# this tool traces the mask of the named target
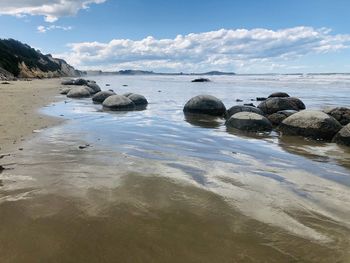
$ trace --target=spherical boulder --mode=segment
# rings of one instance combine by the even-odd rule
[[[184,109],[183,108],[184,113],[188,113],[205,114],[215,116],[222,116],[225,114],[226,110],[225,106],[222,101],[215,97],[210,95],[199,95],[197,96],[192,98],[185,104]]]
[[[92,90],[94,94],[101,91],[101,88],[97,84],[92,82],[88,82],[87,87],[88,87]]]
[[[239,105],[237,105],[232,107],[226,111],[226,118],[230,118],[233,115],[239,112],[253,112],[262,115],[264,115],[264,113],[259,109],[253,106]]]
[[[343,145],[350,146],[350,123],[349,123],[340,130],[334,137],[332,141],[339,144]]]
[[[134,110],[135,106],[134,102],[132,101],[128,98],[124,96],[120,95],[113,95],[104,100],[102,106],[103,104],[104,109],[112,110],[117,111],[123,111]]]
[[[79,78],[81,79],[77,79],[74,81],[74,85],[83,86],[83,85],[87,85],[88,83],[88,81],[84,79]]]
[[[74,87],[67,93],[67,97],[72,98],[83,98],[90,97],[91,94],[90,94],[89,90],[85,87]]]
[[[284,92],[274,92],[276,93],[272,93],[272,94],[268,96],[268,98],[279,97],[290,97],[289,94],[288,94]]]
[[[143,96],[138,94],[132,94],[127,97],[128,98],[132,101],[133,101],[136,106],[146,106],[148,103],[147,99]]]
[[[268,132],[272,130],[272,125],[269,120],[265,117],[259,114],[252,112],[240,112],[231,116],[226,122],[226,126],[229,128],[233,128],[244,131],[257,132]]]
[[[285,119],[295,113],[297,113],[297,111],[291,110],[283,110],[285,111],[280,111],[267,116],[267,117],[272,124],[272,125],[277,126]]]
[[[272,97],[274,98],[270,98],[265,101],[261,102],[258,106],[258,108],[264,112],[265,114],[269,114],[269,115],[279,111],[288,110],[295,110],[297,111],[305,109],[305,106],[303,102],[297,98],[291,97],[282,98],[278,97]]]
[[[97,92],[92,98],[93,102],[96,103],[103,103],[104,100],[113,95],[117,95],[113,92],[109,91],[99,91],[101,92]]]
[[[350,109],[345,107],[337,107],[335,108],[331,108],[324,110],[325,113],[331,116],[337,120],[338,120],[340,124],[345,125],[349,124],[350,122]]]
[[[302,136],[319,140],[331,140],[334,136],[342,127],[340,123],[332,117],[321,111],[307,110],[303,110],[292,115],[287,118],[280,124],[279,129],[283,135],[291,135]]]

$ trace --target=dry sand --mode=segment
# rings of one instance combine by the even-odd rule
[[[20,147],[20,143],[34,134],[36,130],[42,129],[57,124],[63,120],[40,114],[39,109],[57,100],[61,81],[60,79],[46,79],[44,80],[20,81],[11,81],[10,84],[0,84],[0,154],[4,154],[18,150]]]

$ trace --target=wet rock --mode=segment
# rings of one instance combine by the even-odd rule
[[[226,110],[225,106],[222,101],[215,97],[210,95],[198,95],[198,96],[191,98],[185,105],[183,110],[185,113],[189,113],[204,114],[215,116],[222,116],[225,114]]]
[[[101,88],[96,83],[90,82],[86,85],[91,89],[92,89],[93,93],[91,94],[94,94],[101,91]]]
[[[76,85],[81,86],[86,85],[87,86],[89,82],[87,80],[83,79],[79,78],[81,79],[77,79],[75,80],[73,85]]]
[[[143,96],[139,94],[132,94],[127,97],[132,101],[133,101],[136,106],[144,106],[148,105],[148,103],[147,99]]]
[[[307,110],[303,110],[292,115],[287,118],[280,124],[279,129],[284,135],[302,136],[319,140],[331,140],[334,136],[342,127],[340,123],[332,117],[321,111]]]
[[[240,99],[236,99],[236,102],[242,102],[244,101]]]
[[[325,113],[331,116],[341,123],[339,124],[346,125],[350,123],[350,109],[345,107],[338,107],[334,108],[331,108],[324,110]]]
[[[347,146],[350,146],[350,123],[349,123],[340,130],[335,136],[332,141],[339,144]]]
[[[101,91],[97,93],[92,97],[93,102],[96,103],[103,103],[104,100],[113,95],[117,95],[113,92],[109,91]]]
[[[288,94],[284,92],[274,92],[276,93],[272,93],[272,94],[268,96],[268,98],[281,97],[290,97],[289,94]]]
[[[111,85],[109,84],[105,84],[105,86],[109,87]]]
[[[191,81],[192,82],[209,82],[211,81],[207,78],[198,78]]]
[[[226,122],[226,126],[229,128],[233,128],[244,131],[257,132],[267,132],[272,130],[272,125],[269,120],[265,117],[259,114],[252,112],[240,112],[231,116]]]
[[[103,105],[104,109],[112,110],[117,111],[124,111],[133,110],[135,109],[135,105],[133,101],[132,101],[128,98],[122,95],[111,95],[113,96],[109,96],[105,101],[104,99]]]
[[[258,97],[257,96],[256,101],[264,101],[268,98],[262,97]]]
[[[90,94],[89,90],[85,87],[74,87],[68,92],[67,97],[72,98],[85,98],[90,97],[91,94]]]
[[[258,106],[258,108],[262,110],[264,113],[269,115],[275,113],[279,111],[288,110],[295,110],[297,111],[305,109],[305,106],[303,102],[297,98],[289,97],[284,98],[274,97],[275,98],[270,98],[265,101],[261,102]]]
[[[285,111],[280,111],[267,116],[267,117],[272,124],[272,125],[277,126],[281,123],[282,123],[283,120],[297,112],[298,111],[290,110],[283,110]]]
[[[247,106],[255,107],[256,109],[256,106],[252,103],[246,103],[242,105]]]
[[[60,90],[60,94],[65,95],[67,95],[71,89],[72,88],[64,88]]]
[[[239,105],[237,105],[232,107],[226,111],[226,118],[230,118],[233,115],[239,112],[253,112],[262,115],[264,115],[264,113],[259,109],[255,107],[251,106]]]

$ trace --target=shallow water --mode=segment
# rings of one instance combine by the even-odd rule
[[[257,97],[263,97],[275,91],[284,91],[303,100],[308,108],[319,109],[332,105],[350,106],[350,77],[345,75],[330,76],[252,76],[212,77],[211,83],[190,83],[191,78],[186,76],[171,77],[167,76],[98,77],[94,78],[104,89],[112,88],[118,93],[133,92],[143,94],[150,102],[146,110],[131,112],[101,112],[101,106],[92,104],[90,99],[72,100],[62,97],[63,101],[43,109],[44,113],[55,116],[63,115],[68,120],[62,125],[45,130],[24,145],[24,150],[17,158],[17,164],[0,175],[3,186],[0,187],[0,251],[3,262],[350,262],[350,149],[329,143],[316,142],[294,137],[281,137],[276,133],[257,135],[227,132],[222,119],[185,118],[181,109],[187,100],[198,94],[211,94],[223,100],[227,108],[237,104],[235,99],[242,99],[246,103]],[[86,149],[78,149],[79,145],[90,144]],[[112,87],[104,87],[107,82]]]

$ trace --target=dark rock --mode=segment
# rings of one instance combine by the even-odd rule
[[[106,87],[107,85],[107,87],[111,85],[109,84],[105,84]]]
[[[275,98],[270,98],[265,101],[261,102],[258,106],[258,108],[262,110],[264,113],[269,115],[275,113],[279,111],[288,110],[294,110],[298,111],[306,108],[303,102],[297,98],[288,97],[284,98],[274,97]]]
[[[126,97],[121,95],[111,95],[113,96],[109,96],[103,103],[103,107],[106,109],[117,111],[124,111],[133,110],[135,109],[135,105],[133,101]]]
[[[227,119],[231,117],[233,115],[239,112],[253,112],[262,115],[264,115],[264,113],[259,109],[255,107],[249,106],[248,106],[237,105],[232,107],[226,111],[226,117]]]
[[[5,85],[9,85],[10,83],[11,82],[3,81],[5,82],[1,82],[1,84]]]
[[[96,83],[90,82],[86,85],[93,90],[93,94],[94,94],[101,91],[101,88]]]
[[[147,100],[144,96],[137,94],[132,94],[128,96],[127,97],[132,101],[133,101],[136,106],[144,106],[148,105],[148,101]]]
[[[211,81],[207,78],[198,78],[191,81],[192,82],[209,82]]]
[[[240,99],[236,99],[236,102],[242,102],[244,101]]]
[[[81,86],[86,85],[87,86],[89,82],[87,80],[83,79],[77,79],[75,80],[73,85],[76,85]]]
[[[339,144],[343,145],[350,146],[350,123],[349,123],[340,130],[335,136],[332,141]]]
[[[345,125],[349,124],[350,122],[350,109],[345,107],[338,107],[334,108],[331,108],[324,110],[325,113],[331,116],[340,122],[340,124]]]
[[[215,116],[222,116],[225,114],[226,110],[225,106],[222,101],[215,97],[210,95],[198,95],[198,96],[191,98],[185,105],[183,110],[185,113],[189,113],[204,114]]]
[[[271,123],[275,126],[277,126],[285,119],[295,113],[297,113],[297,111],[291,110],[283,110],[285,111],[280,111],[267,116],[267,117]]]
[[[247,106],[255,107],[256,109],[256,106],[252,103],[246,103],[242,105]]]
[[[288,94],[284,92],[274,92],[276,93],[272,93],[272,94],[268,96],[268,98],[279,97],[290,97],[289,94]]]
[[[68,92],[67,97],[72,98],[85,98],[90,97],[91,94],[90,94],[89,90],[85,87],[74,87]]]
[[[272,126],[268,119],[261,115],[253,112],[240,112],[231,116],[226,122],[226,126],[229,128],[233,128],[244,131],[257,132],[267,132],[272,130]]]
[[[268,98],[262,97],[258,97],[257,96],[256,101],[264,101]]]
[[[103,103],[104,100],[113,95],[117,95],[113,92],[109,91],[101,91],[97,93],[92,97],[93,102],[96,103]]]
[[[342,127],[340,123],[332,117],[323,112],[319,111],[309,110],[303,110],[292,115],[287,118],[280,124],[279,129],[284,135],[302,136],[319,140],[331,140],[334,136]]]
[[[128,97],[134,93],[131,92],[126,92],[128,93],[124,93],[123,96]]]

